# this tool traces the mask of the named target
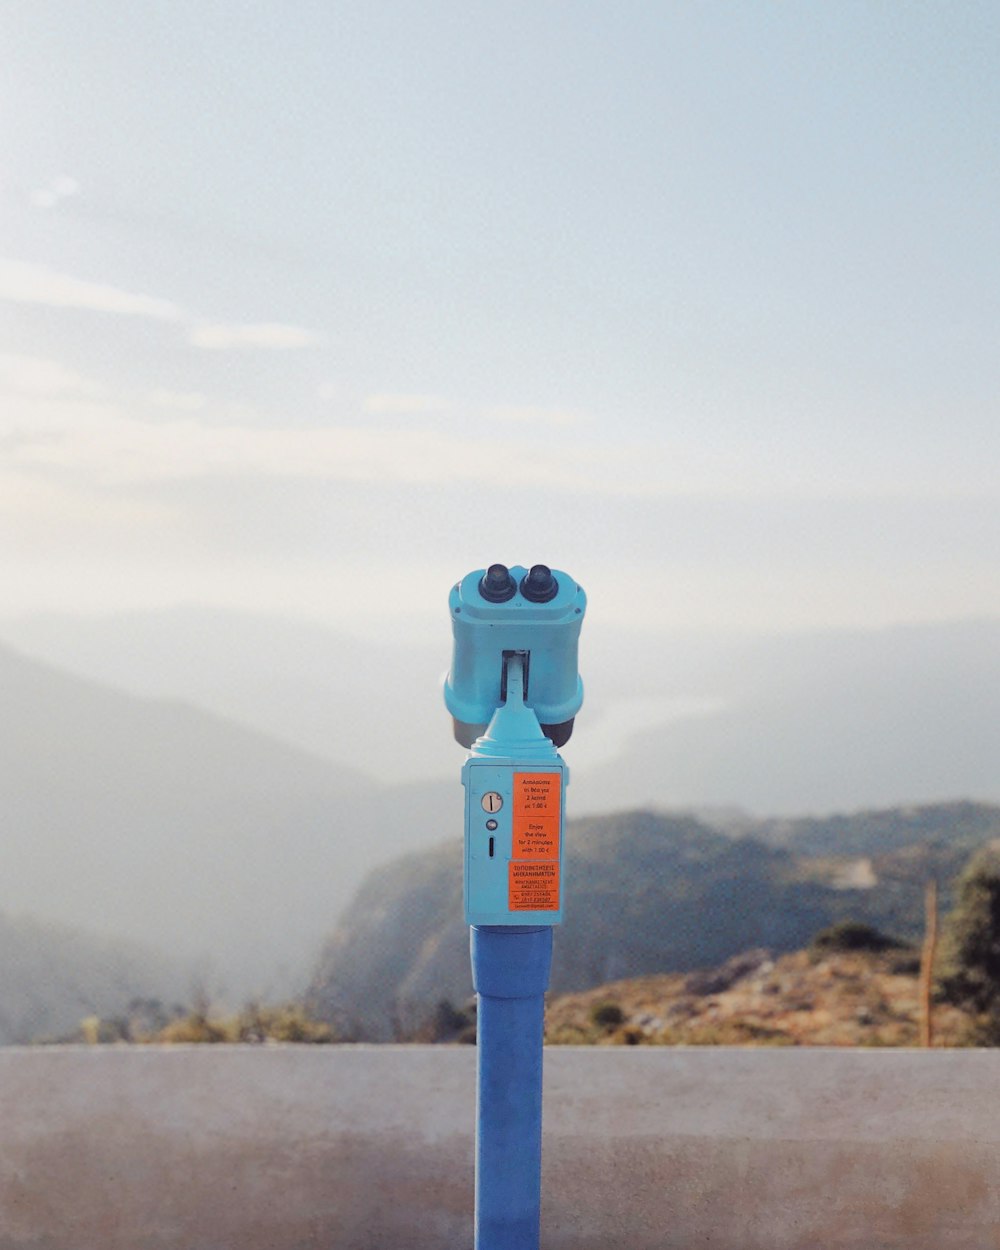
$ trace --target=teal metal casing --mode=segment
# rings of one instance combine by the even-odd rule
[[[578,671],[578,641],[586,604],[586,594],[573,578],[561,570],[551,570],[559,589],[547,603],[530,602],[519,590],[507,602],[497,603],[486,600],[479,591],[485,569],[470,572],[450,591],[449,604],[454,640],[453,660],[444,688],[446,707],[457,722],[484,728],[501,702],[505,655],[515,652],[527,654],[527,700],[541,725],[555,725],[573,720],[583,702],[583,686]],[[519,588],[527,571],[523,566],[512,566],[509,571]]]
[[[517,926],[554,925],[563,921],[563,826],[569,770],[553,748],[551,762],[539,763],[471,756],[464,764],[462,776],[466,794],[464,899],[466,923],[473,926],[513,925]],[[559,805],[557,833],[558,857],[544,860],[518,860],[513,853],[515,778],[551,774],[558,775]],[[515,879],[519,874],[530,885],[532,876],[540,878],[535,896],[547,904],[543,909],[530,909],[525,905],[531,896]],[[500,795],[500,809],[487,811],[482,804],[486,795]]]
[[[506,701],[494,710],[486,733],[475,741],[461,773],[465,792],[465,867],[464,890],[466,922],[473,926],[513,926],[552,925],[562,922],[563,829],[568,769],[549,738],[543,734],[534,710],[524,702],[523,655],[515,654],[508,659]]]

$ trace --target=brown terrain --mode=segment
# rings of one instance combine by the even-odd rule
[[[664,974],[619,981],[579,993],[561,995],[550,1000],[546,1017],[546,1042],[556,1044],[915,1046],[919,1044],[919,957],[910,949],[821,952],[805,950],[775,958],[762,949],[737,955],[717,969],[686,974]],[[934,1044],[941,1047],[971,1045],[972,1017],[952,1005],[933,1003]]]

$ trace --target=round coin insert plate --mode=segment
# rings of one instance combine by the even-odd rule
[[[503,805],[503,798],[501,794],[495,791],[491,791],[484,794],[481,801],[481,805],[484,811],[491,813],[499,812]]]

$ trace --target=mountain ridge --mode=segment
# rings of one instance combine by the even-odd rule
[[[232,993],[294,993],[333,918],[372,862],[433,839],[434,827],[418,819],[404,824],[390,818],[395,803],[378,783],[253,730],[177,701],[139,699],[0,648],[0,685],[6,698],[0,730],[0,827],[3,831],[5,872],[0,880],[0,908],[147,942],[197,963],[206,982]]]
[[[575,774],[570,800],[578,814],[649,805],[671,808],[733,803],[770,815],[935,801],[950,793],[1000,802],[1000,780],[992,763],[1000,753],[1000,620],[991,617],[862,628],[776,632],[622,630],[592,613],[581,638],[581,667],[588,696],[566,756]],[[458,751],[450,740],[440,693],[440,676],[448,665],[450,634],[443,614],[439,643],[385,637],[362,640],[313,621],[192,607],[87,619],[56,614],[0,619],[0,637],[29,653],[132,693],[182,696],[187,700],[385,782],[386,749],[398,727],[407,734],[407,751],[392,754],[392,777],[405,782],[444,781],[458,771]]]
[[[845,868],[856,862],[855,848],[838,855],[838,821],[831,824],[828,843],[820,846],[814,830],[812,854],[752,837],[734,838],[709,828],[689,815],[641,811],[569,821],[566,832],[566,919],[557,934],[550,985],[554,993],[568,993],[631,977],[712,967],[749,948],[764,947],[779,954],[800,949],[822,928],[852,918],[908,939],[918,938],[923,924],[923,890],[929,875],[942,880],[942,909],[950,905],[950,883],[977,845],[1000,835],[1000,806],[959,803],[896,813],[902,826],[916,821],[927,836],[906,845],[896,842],[866,858],[870,875],[845,875]],[[335,928],[317,964],[307,997],[312,1009],[349,1035],[380,1041],[406,1035],[440,999],[461,1003],[472,993],[461,901],[461,843],[454,842],[386,865],[371,874]],[[891,826],[892,812],[875,814]]]

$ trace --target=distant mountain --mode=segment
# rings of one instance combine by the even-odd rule
[[[551,986],[555,992],[579,990],[627,977],[708,967],[755,946],[781,952],[802,948],[822,927],[852,917],[908,939],[920,936],[925,882],[933,874],[947,885],[975,846],[1000,835],[1000,808],[959,804],[927,808],[920,812],[876,812],[855,817],[854,837],[838,848],[836,818],[823,838],[821,821],[807,822],[817,854],[805,854],[752,837],[731,838],[688,816],[638,812],[571,821],[567,831],[567,920],[557,933]],[[384,866],[370,876],[336,928],[321,957],[308,995],[313,1009],[358,1036],[384,1040],[408,1031],[443,997],[459,1003],[471,994],[467,934],[461,912],[461,846],[455,843]],[[864,822],[890,832],[880,855],[877,831],[863,844],[859,831]],[[904,846],[892,832],[908,827],[914,832],[913,844]],[[773,822],[763,822],[760,831],[773,833]],[[855,859],[862,844],[871,854]]]
[[[743,828],[757,838],[770,844],[784,846],[804,855],[879,856],[919,844],[956,848],[966,854],[973,848],[1000,835],[1000,808],[991,804],[957,801],[930,805],[868,810],[824,817],[760,818],[744,822]]]
[[[3,849],[0,908],[149,943],[188,961],[195,960],[209,989],[287,994],[299,988],[324,934],[372,864],[440,837],[441,827],[420,805],[411,815],[398,795],[355,772],[181,703],[138,699],[68,675],[0,647],[0,827]]]
[[[762,813],[834,812],[965,797],[1000,802],[1000,621],[991,620],[873,629],[761,634],[702,631],[635,632],[612,625],[595,602],[580,639],[586,702],[565,754],[574,774],[569,806],[575,815],[647,806],[663,809],[731,805]],[[94,618],[49,615],[0,620],[0,636],[26,653],[133,694],[188,701],[386,783],[455,785],[461,754],[450,739],[439,683],[450,658],[450,634],[443,603],[436,642],[354,638],[310,622],[192,607]],[[450,809],[442,799],[432,817],[445,831]]]
[[[350,1039],[390,1040],[408,1033],[419,1021],[427,1004],[440,997],[468,996],[468,930],[462,919],[462,857],[460,840],[451,843],[427,852],[408,855],[371,872],[325,945],[319,967],[306,998],[310,1008],[324,1018],[336,1020],[340,1036]]]
[[[34,920],[0,916],[0,1044],[25,1043],[73,1034],[87,1015],[111,1018],[125,1014],[131,1001],[138,999],[159,999],[167,1006],[190,991],[179,968],[140,946]]]
[[[199,964],[204,982],[236,992],[290,993],[367,872],[395,855],[460,835],[462,796],[458,776],[462,753],[451,740],[436,678],[448,663],[447,624],[438,647],[349,639],[324,628],[272,618],[180,609],[96,620],[52,617],[2,622],[0,632],[124,688],[82,679],[0,647],[0,836],[4,850],[0,907],[152,942]],[[623,633],[595,614],[584,629],[582,659],[588,699],[565,754],[572,771],[569,813],[649,808],[702,810],[701,825],[750,835],[770,848],[817,855],[832,826],[787,814],[924,803],[966,793],[986,801],[1000,796],[1000,624],[994,622],[773,636]],[[925,838],[905,811],[871,850],[872,818],[838,817],[839,853],[867,857]],[[428,955],[406,983],[412,992],[438,975]],[[971,805],[961,820],[990,822]],[[781,814],[763,822],[736,809]]]
[[[706,641],[695,653],[687,675],[688,693],[719,697],[719,704],[687,719],[657,726],[648,722],[629,741],[618,761],[576,771],[570,796],[575,810],[615,810],[641,802],[668,808],[732,804],[763,813],[829,812],[910,803],[926,803],[966,796],[985,801],[1000,801],[1000,622],[987,621],[866,631],[840,631],[725,641],[714,653]],[[651,690],[658,684],[655,664],[645,670]],[[631,654],[638,668],[648,659],[639,649]]]
[[[445,611],[438,645],[404,644],[357,638],[316,623],[268,615],[178,606],[161,611],[78,617],[42,614],[0,622],[0,637],[19,651],[76,674],[140,697],[184,701],[382,781],[386,747],[401,731],[406,733],[406,750],[395,754],[390,781],[454,775],[461,762],[461,752],[453,742],[441,692],[441,680],[450,660],[450,631]]]

